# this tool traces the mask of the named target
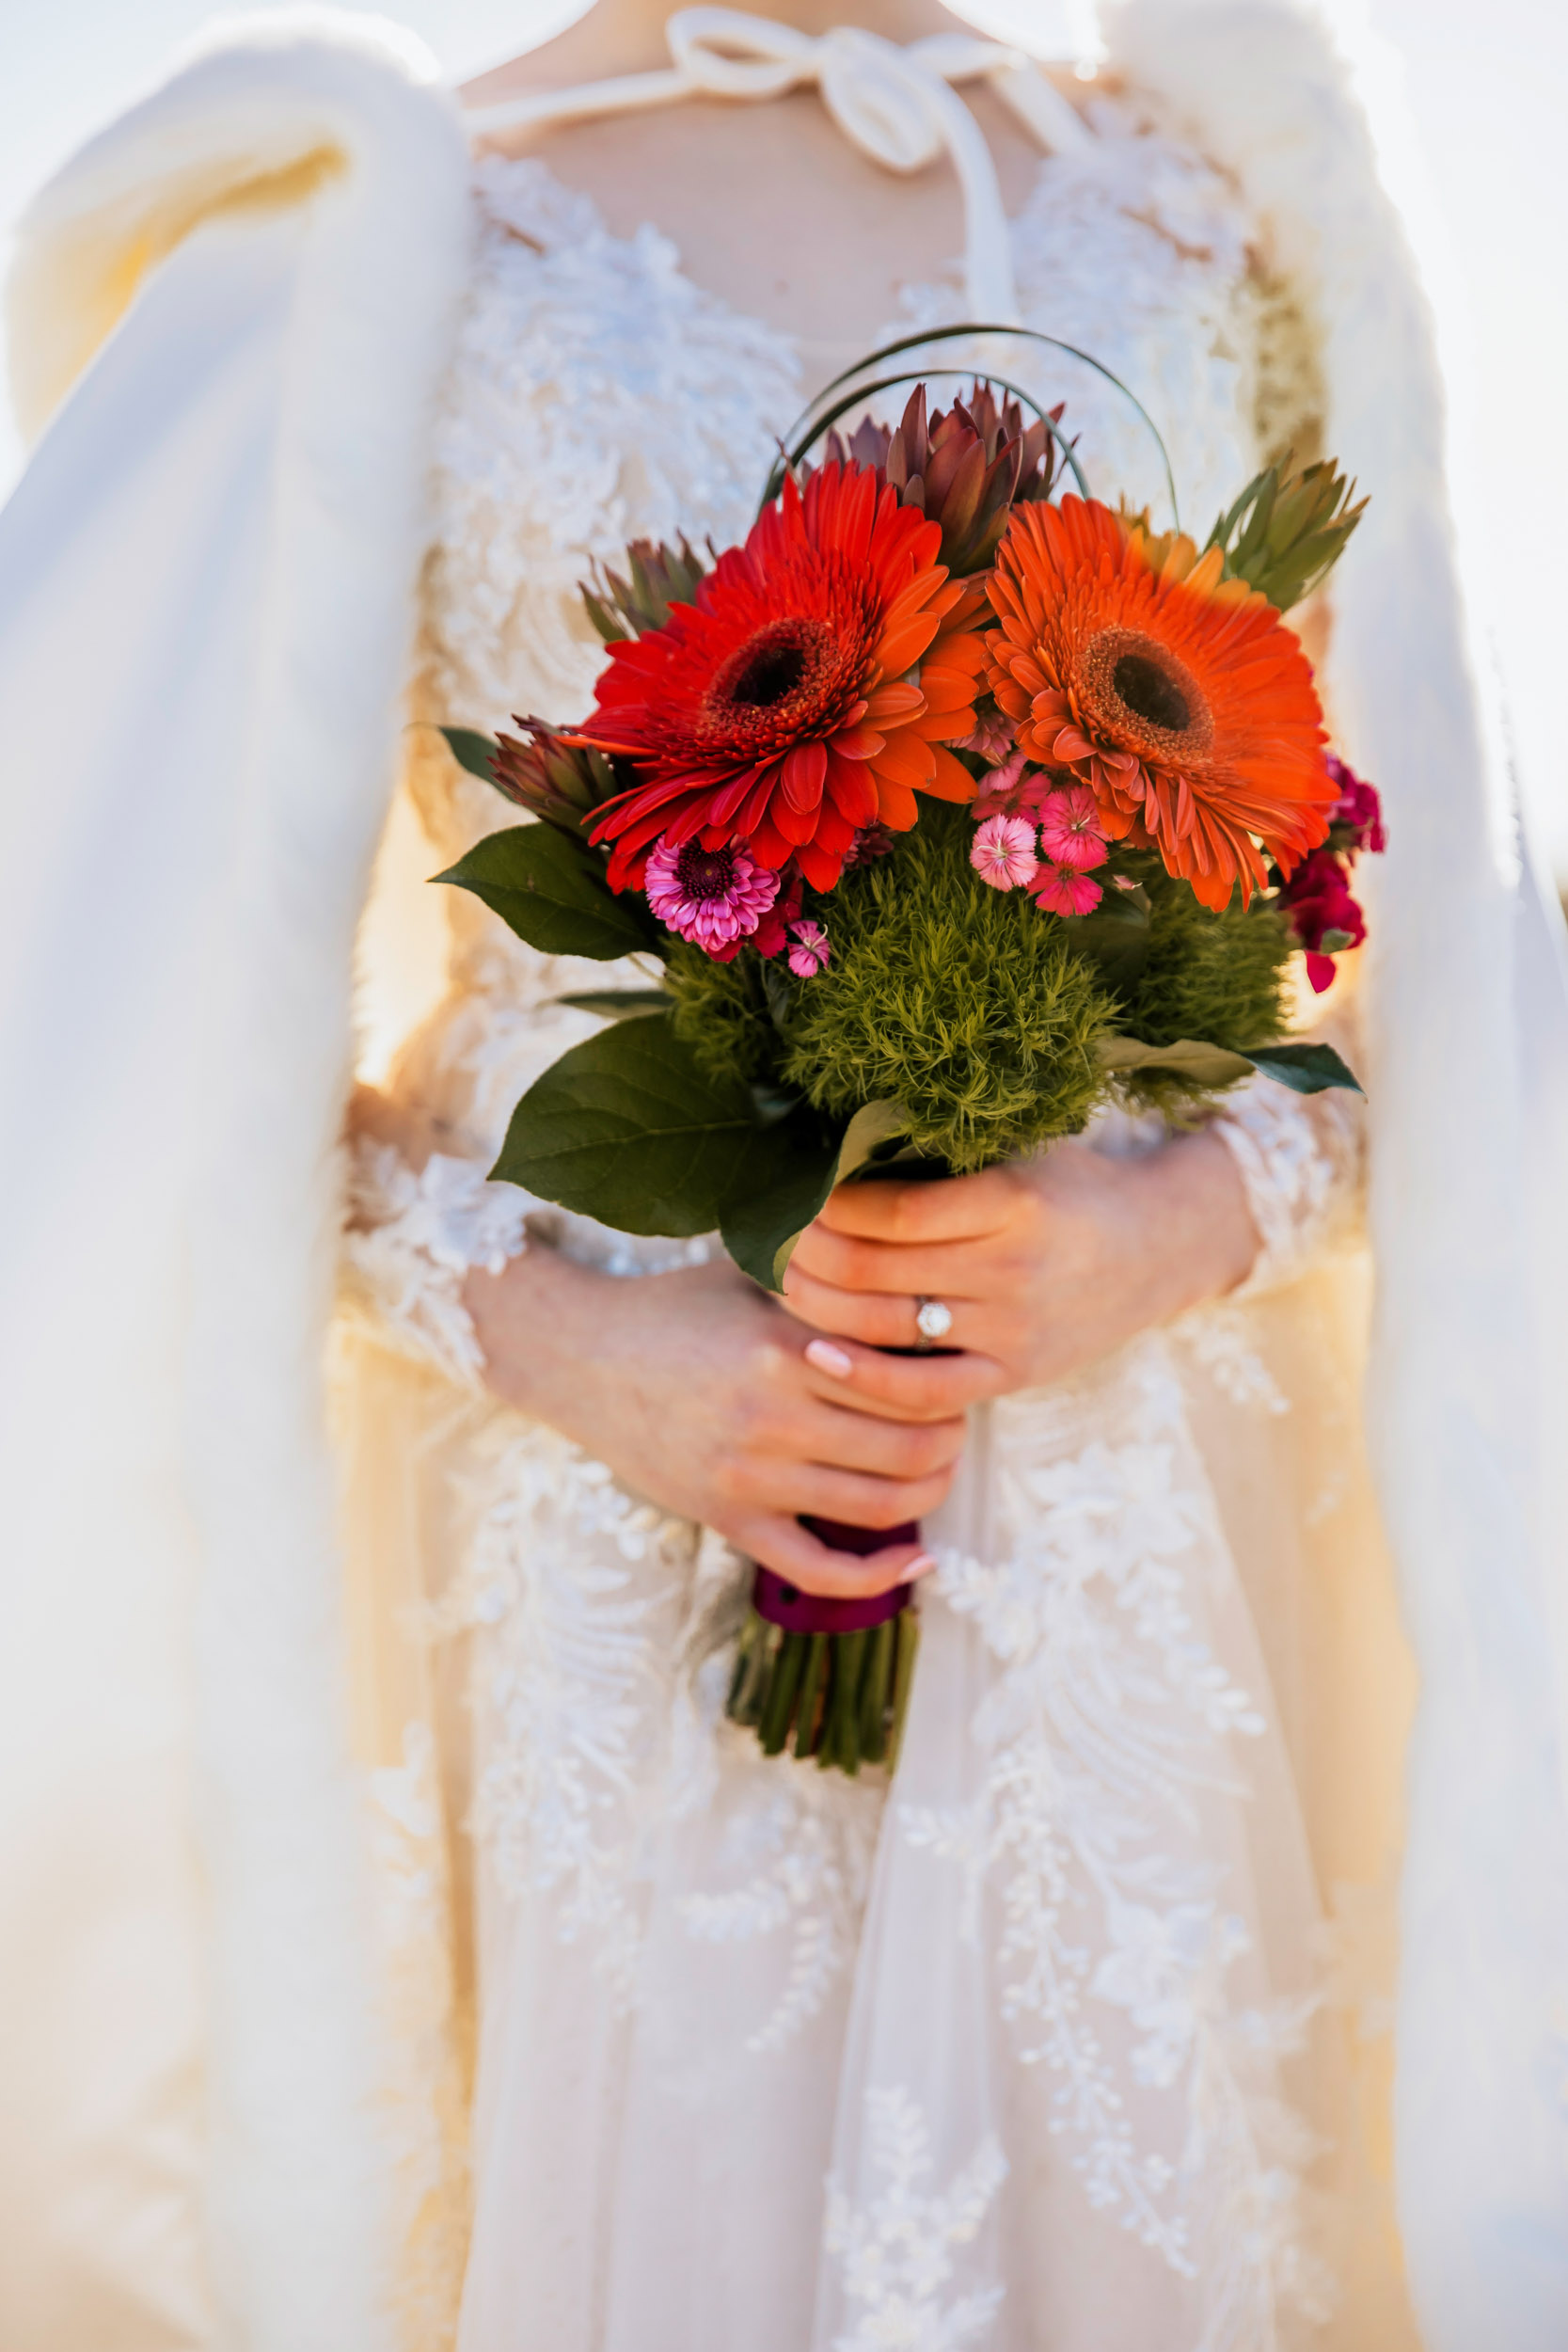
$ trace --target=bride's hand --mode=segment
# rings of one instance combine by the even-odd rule
[[[470,1273],[464,1292],[497,1394],[580,1443],[627,1485],[675,1514],[709,1524],[739,1549],[807,1591],[839,1595],[879,1593],[930,1565],[916,1543],[889,1547],[864,1561],[830,1549],[796,1522],[800,1512],[870,1528],[892,1528],[930,1512],[945,1495],[964,1439],[964,1407],[983,1391],[976,1367],[960,1359],[897,1359],[824,1343],[727,1263],[638,1279],[602,1277],[536,1246],[497,1276]]]
[[[1180,1136],[1143,1159],[1111,1160],[1076,1142],[1060,1142],[1040,1158],[935,1184],[879,1181],[843,1185],[798,1245],[784,1283],[787,1305],[815,1328],[866,1346],[910,1346],[917,1337],[914,1316],[921,1296],[939,1300],[952,1311],[944,1344],[967,1351],[988,1395],[1057,1381],[1148,1327],[1233,1287],[1250,1268],[1259,1242],[1228,1149],[1212,1134]]]

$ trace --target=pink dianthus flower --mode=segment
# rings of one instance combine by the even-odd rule
[[[1043,853],[1058,864],[1083,872],[1104,864],[1107,853],[1098,801],[1089,787],[1080,782],[1051,791],[1039,805],[1040,837]]]
[[[800,978],[811,977],[824,968],[830,960],[831,948],[827,934],[820,925],[809,920],[793,924],[787,960],[790,971]]]
[[[1029,886],[1038,905],[1060,915],[1072,916],[1087,914],[1099,903],[1102,894],[1101,885],[1081,871],[1059,862],[1046,860],[1041,862]]]
[[[998,813],[988,818],[978,826],[971,847],[971,864],[986,882],[996,889],[1010,889],[1029,882],[1036,872],[1037,860],[1035,827],[1022,817]]]
[[[744,850],[728,846],[707,850],[695,838],[674,846],[664,835],[648,856],[644,886],[652,912],[678,935],[722,961],[730,960],[741,941],[754,932],[779,895],[780,874],[755,863]]]

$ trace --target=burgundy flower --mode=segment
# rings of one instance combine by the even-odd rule
[[[1367,934],[1362,909],[1350,889],[1348,872],[1340,858],[1328,847],[1321,847],[1305,857],[1280,887],[1279,900],[1297,940],[1307,953],[1307,976],[1315,993],[1325,991],[1335,977],[1334,954],[1361,944]]]
[[[866,865],[891,853],[895,846],[895,836],[890,829],[878,820],[858,829],[845,859],[845,869],[848,870]]]
[[[800,872],[792,864],[784,869],[779,894],[773,905],[761,917],[751,943],[760,956],[771,960],[786,946],[791,926],[801,916],[803,885]],[[719,960],[729,961],[729,955]]]

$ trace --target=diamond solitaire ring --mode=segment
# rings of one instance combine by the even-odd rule
[[[921,1348],[928,1348],[946,1337],[952,1327],[953,1318],[951,1310],[938,1298],[917,1297],[915,1321]]]

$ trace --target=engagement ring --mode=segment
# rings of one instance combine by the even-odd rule
[[[921,1349],[927,1348],[946,1337],[951,1328],[953,1320],[951,1310],[940,1300],[922,1296],[917,1298],[915,1321]]]

